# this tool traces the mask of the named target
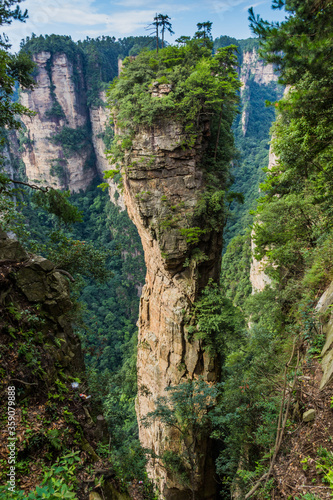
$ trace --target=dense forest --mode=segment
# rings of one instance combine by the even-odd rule
[[[224,36],[211,40],[209,23],[204,23],[206,30],[177,44],[155,50],[156,42],[152,37],[101,38],[74,43],[69,36],[32,36],[23,43],[18,56],[11,56],[1,41],[4,71],[0,81],[6,97],[0,108],[0,126],[20,129],[19,115],[31,113],[13,97],[15,80],[24,89],[33,90],[35,73],[29,55],[47,50],[53,55],[63,52],[70,61],[82,61],[88,106],[104,106],[99,93],[106,89],[113,117],[104,137],[112,168],[105,176],[117,183],[120,192],[140,167],[149,172],[156,157],[137,167],[131,156],[143,127],[152,130],[162,113],[167,122],[177,121],[184,129],[182,152],[197,148],[201,123],[210,121],[205,154],[199,160],[206,186],[191,216],[183,202],[160,196],[162,219],[150,223],[149,229],[162,249],[161,259],[171,267],[175,261],[164,241],[183,237],[186,257],[182,272],[199,276],[209,259],[205,245],[211,235],[224,231],[221,276],[199,288],[184,320],[187,343],[199,343],[205,355],[218,361],[219,371],[213,385],[197,374],[186,379],[185,357],[178,366],[180,385],[171,385],[141,426],[146,427],[159,420],[164,427],[178,430],[179,450],[159,455],[140,446],[135,399],[150,388],[137,387],[138,316],[140,296],[147,272],[139,233],[127,214],[109,200],[106,184],[95,178],[88,190],[75,193],[46,189],[26,178],[21,160],[16,159],[16,175],[9,177],[8,168],[0,173],[1,230],[15,233],[27,252],[47,258],[67,276],[72,304],[69,320],[83,347],[86,373],[78,365],[72,373],[61,356],[51,375],[46,362],[50,363],[47,335],[62,328],[59,310],[50,313],[44,303],[29,305],[15,273],[19,273],[27,254],[17,252],[13,258],[0,253],[1,360],[0,371],[6,384],[19,376],[17,399],[22,411],[19,430],[23,439],[17,458],[17,493],[0,488],[2,498],[88,498],[82,477],[87,469],[95,479],[94,490],[108,498],[162,498],[145,471],[150,459],[156,460],[190,498],[202,498],[195,487],[199,460],[188,443],[208,434],[215,463],[216,495],[207,498],[237,498],[317,500],[331,497],[333,488],[332,393],[329,376],[319,392],[321,354],[329,351],[331,302],[320,310],[315,305],[332,282],[331,173],[332,153],[332,1],[273,0],[273,6],[286,12],[285,22],[271,24],[250,11],[250,24],[257,39],[239,40]],[[239,77],[246,52],[258,51],[262,60],[275,66],[280,80],[261,85],[251,74],[242,89],[234,67],[239,64]],[[83,422],[83,406],[93,421],[102,413],[107,423],[108,439],[96,439]],[[107,474],[112,468],[112,483],[122,497],[103,489],[103,476],[93,472],[93,453]],[[58,143],[76,148],[88,141],[88,130],[81,136],[67,128]],[[260,264],[268,286],[256,290],[250,277],[253,263]],[[42,449],[32,485],[21,481]],[[75,382],[92,398],[84,406],[70,384]],[[141,210],[153,194],[142,190],[135,198]],[[11,133],[3,129],[2,154],[6,159]],[[60,117],[62,110],[55,98],[51,115]],[[278,159],[268,170],[269,146]],[[1,478],[6,478],[6,459],[1,453]],[[173,91],[154,99],[154,88]],[[42,414],[41,421],[29,419],[29,411]],[[125,59],[122,72],[118,77],[118,59]],[[52,353],[62,346],[56,335]],[[87,439],[96,446],[94,451],[84,447]],[[120,135],[113,137],[114,120]],[[303,416],[309,411],[315,420]]]

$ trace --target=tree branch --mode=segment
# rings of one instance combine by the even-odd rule
[[[42,187],[34,184],[27,183],[22,181],[12,180],[14,179],[9,179],[9,181],[15,184],[18,184],[23,185],[29,187],[33,189],[39,190],[45,193],[51,189],[53,189],[49,186]]]
[[[60,273],[64,275],[69,278],[69,279],[71,282],[75,282],[75,280],[70,273],[64,270],[56,268],[55,271]]]

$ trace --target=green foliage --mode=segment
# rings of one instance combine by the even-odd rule
[[[311,493],[305,493],[307,494],[300,496],[302,497],[295,497],[295,500],[320,500],[320,498]]]
[[[106,369],[111,372],[116,372],[123,364],[128,354],[126,345],[135,337],[136,325],[139,303],[138,291],[144,283],[145,271],[142,246],[136,229],[126,212],[122,212],[108,200],[108,194],[93,186],[84,193],[73,194],[71,200],[76,206],[82,208],[84,212],[83,224],[77,224],[74,228],[74,239],[81,241],[86,241],[85,245],[95,242],[95,248],[103,249],[113,256],[106,263],[109,274],[103,284],[98,284],[89,277],[85,277],[85,283],[79,296],[84,305],[83,318],[84,323],[77,328],[82,334],[82,340],[86,353],[86,364],[102,373]]]
[[[321,447],[317,452],[318,458],[316,466],[318,473],[323,475],[322,481],[328,484],[331,489],[333,489],[333,453],[325,448]]]
[[[21,42],[21,50],[25,53],[30,53],[35,54],[43,51],[50,52],[52,55],[57,54],[64,53],[67,57],[72,63],[76,61],[78,53],[77,44],[72,40],[70,36],[52,34],[43,36],[44,35],[37,36],[33,33],[30,37],[26,37],[26,39]]]
[[[309,18],[310,6],[295,0],[286,6],[290,16],[280,27],[263,25],[261,21],[251,17],[255,29],[263,38],[265,42],[263,53],[268,61],[274,61],[279,65],[282,82],[293,86],[278,105],[279,114],[274,129],[273,148],[280,161],[268,173],[266,182],[262,185],[262,189],[266,194],[260,201],[258,212],[262,224],[256,224],[256,240],[258,256],[266,255],[271,265],[268,272],[284,286],[286,291],[286,300],[290,303],[300,296],[305,287],[312,288],[327,285],[331,266],[329,257],[323,258],[324,251],[329,248],[331,237],[331,160],[331,141],[333,129],[328,117],[332,109],[331,93],[333,78],[332,69],[324,62],[320,64],[332,42],[330,17],[332,6],[327,4],[321,11],[315,7]],[[320,272],[318,277],[314,280],[314,270],[319,268],[320,263],[324,263],[329,275]],[[298,55],[295,60],[295,49]],[[288,32],[288,40],[284,37]]]
[[[0,487],[0,493],[4,494],[8,500],[30,500],[47,499],[54,500],[58,498],[61,499],[69,499],[76,500],[75,487],[76,480],[75,475],[77,464],[80,460],[78,456],[78,452],[71,452],[57,459],[56,463],[49,467],[45,468],[44,476],[39,486],[33,491],[26,493],[22,490],[13,492],[8,491],[8,485]]]
[[[0,38],[0,84],[1,90],[0,113],[0,128],[16,129],[20,128],[20,122],[17,118],[21,115],[33,116],[35,114],[14,99],[17,84],[20,84],[23,89],[32,89],[34,86],[34,80],[31,74],[35,66],[31,59],[25,54],[21,53],[12,55],[8,51],[11,46],[7,37],[4,33]],[[10,25],[13,20],[25,21],[27,17],[27,11],[23,12],[20,9],[18,0],[10,0],[0,5],[0,25]],[[0,144],[5,144],[3,135],[0,139]],[[14,10],[10,9],[15,6]]]
[[[240,334],[244,326],[243,317],[239,310],[233,306],[232,302],[226,298],[223,291],[217,284],[210,281],[203,291],[200,297],[194,304],[190,320],[191,330],[194,328],[195,337],[203,340],[203,346],[212,354],[218,353],[223,357],[228,349],[235,341],[240,338]]]
[[[51,137],[51,142],[57,145],[61,145],[66,157],[70,156],[76,153],[78,153],[87,146],[88,138],[88,130],[84,127],[80,127],[75,129],[65,126],[59,131],[59,132]]]
[[[135,37],[129,37],[117,40],[113,37],[107,36],[103,36],[93,39],[87,37],[82,41],[74,42],[70,36],[58,35],[44,35],[37,36],[33,33],[32,36],[27,38],[21,45],[21,53],[30,53],[35,54],[42,51],[46,51],[51,53],[51,60],[48,61],[48,67],[50,67],[53,57],[57,54],[64,53],[73,65],[74,81],[77,86],[80,82],[78,68],[82,65],[87,87],[87,101],[88,107],[105,105],[101,99],[101,93],[105,88],[105,84],[113,80],[118,74],[118,58],[123,59],[128,55],[135,56],[144,48],[152,49],[154,46],[154,42],[149,36]],[[51,109],[46,112],[46,116],[53,118],[64,118],[64,114],[62,109],[56,98],[53,88],[51,87],[51,94],[53,101]],[[50,80],[52,81],[52,75],[49,71]]]
[[[245,235],[239,235],[233,238],[227,248],[223,256],[222,261],[221,282],[225,291],[226,298],[232,300],[233,304],[243,309],[245,301],[248,298],[252,291],[252,287],[250,281],[250,269],[252,256],[251,249],[251,237],[248,231]]]
[[[194,227],[192,228],[182,228],[180,231],[183,236],[185,236],[187,244],[188,243],[198,243],[200,240],[200,236],[206,233],[208,231],[206,230],[201,229],[198,227]]]
[[[240,154],[231,171],[234,182],[231,189],[244,194],[244,204],[232,203],[225,231],[225,245],[227,246],[233,237],[239,234],[243,234],[253,221],[253,215],[251,211],[255,209],[259,196],[259,184],[265,180],[265,173],[262,169],[267,169],[269,154],[270,128],[275,118],[275,107],[266,105],[267,101],[274,102],[282,96],[282,87],[273,82],[266,85],[260,85],[254,81],[254,77],[250,77],[246,86],[242,91],[242,113],[246,113],[247,117],[246,132],[244,136],[241,117],[237,116],[233,126],[235,137],[235,144]]]
[[[82,221],[82,213],[74,206],[69,202],[70,192],[66,191],[61,192],[53,189],[50,189],[45,192],[37,191],[33,192],[32,198],[32,202],[37,206],[56,216],[58,220],[58,224],[62,224],[68,225]]]
[[[51,108],[46,111],[45,113],[45,117],[51,119],[55,117],[59,119],[64,119],[67,117],[66,116],[59,102],[55,99],[55,95],[53,91],[53,93],[54,97]]]
[[[244,493],[250,488],[249,482],[257,473],[259,463],[266,467],[275,438],[281,393],[281,371],[291,350],[293,339],[300,338],[308,350],[308,355],[313,356],[320,352],[324,338],[318,330],[314,309],[318,296],[331,280],[331,241],[332,237],[331,166],[332,125],[327,118],[332,111],[332,70],[330,54],[332,43],[332,2],[302,2],[298,0],[272,2],[277,6],[285,7],[288,15],[283,22],[270,24],[255,17],[251,10],[250,17],[255,31],[262,39],[262,53],[266,61],[276,63],[280,72],[280,83],[293,86],[276,107],[278,113],[273,132],[273,150],[278,158],[277,164],[267,172],[267,180],[261,186],[262,194],[254,226],[257,259],[267,258],[265,271],[273,281],[263,292],[246,297],[247,293],[238,298],[251,324],[248,334],[241,339],[240,346],[228,355],[223,370],[223,392],[220,403],[214,411],[214,436],[222,439],[224,448],[217,462],[218,471],[223,474],[226,482],[237,483]],[[226,252],[223,272],[227,281],[242,275],[235,269],[229,269],[229,265],[235,267],[232,252],[238,250],[240,256],[247,251],[241,249],[241,239],[237,239]],[[318,468],[330,485],[332,468],[330,452],[325,450],[318,460]],[[241,462],[242,471],[239,478],[236,471]],[[315,498],[310,493],[303,498]],[[261,497],[269,493],[260,492]]]
[[[163,460],[163,464],[168,470],[176,475],[177,479],[194,492],[196,488],[196,475],[198,468],[196,453],[197,447],[201,439],[207,436],[210,426],[210,411],[216,403],[217,391],[216,387],[209,384],[201,377],[196,380],[188,380],[176,386],[169,386],[164,389],[169,395],[160,397],[155,401],[155,410],[147,414],[142,420],[144,426],[148,427],[156,420],[160,421],[168,427],[177,432],[179,441],[183,448],[178,452],[165,450],[160,458]]]
[[[139,125],[151,125],[157,117],[162,114],[166,117],[171,116],[187,123],[195,120],[199,112],[209,113],[214,106],[221,105],[226,99],[229,104],[236,99],[234,95],[238,85],[232,65],[234,61],[232,49],[224,49],[213,58],[210,58],[210,52],[194,40],[182,48],[169,46],[158,53],[144,51],[133,61],[127,60],[120,78],[115,80],[108,93],[110,106],[116,105],[118,123],[124,128],[134,129]],[[172,86],[172,92],[160,99],[153,98],[149,91],[152,82],[164,76]],[[212,76],[212,71],[215,71],[218,78]]]

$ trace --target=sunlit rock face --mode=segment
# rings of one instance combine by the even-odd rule
[[[207,283],[209,278],[218,279],[221,261],[222,231],[202,234],[196,246],[206,256],[204,261],[196,263],[191,258],[192,247],[182,232],[183,227],[201,227],[205,222],[193,213],[205,188],[205,177],[200,165],[209,133],[209,126],[207,122],[200,125],[195,145],[191,148],[185,145],[187,138],[180,123],[169,121],[162,121],[151,128],[142,128],[135,136],[130,151],[126,155],[123,171],[124,199],[129,215],[137,227],[143,244],[147,269],[146,282],[142,292],[140,305],[138,351],[138,394],[136,408],[142,445],[160,455],[166,450],[179,451],[181,446],[177,432],[157,422],[147,428],[143,427],[141,420],[146,414],[154,410],[156,397],[165,395],[165,388],[202,375],[206,381],[213,382],[218,379],[219,369],[218,362],[204,351],[200,341],[189,337],[186,326],[186,318],[199,292]],[[206,435],[197,445],[196,459],[199,466],[196,481],[196,498],[215,499],[216,485],[214,478],[214,467],[210,441]],[[157,485],[163,499],[188,499],[190,492],[166,471],[159,460],[150,460],[149,473]]]
[[[242,63],[240,67],[239,74],[240,81],[242,82],[241,94],[242,104],[242,114],[241,119],[243,136],[246,135],[249,117],[249,113],[247,103],[251,99],[251,95],[249,92],[249,80],[252,80],[259,85],[268,85],[272,83],[277,83],[278,79],[278,75],[272,64],[265,64],[263,60],[261,60],[255,47],[253,50],[243,52],[242,57]]]
[[[34,59],[37,65],[36,75],[37,87],[32,91],[25,91],[21,93],[21,103],[36,113],[33,117],[21,117],[25,127],[25,139],[23,143],[21,156],[25,166],[27,177],[31,180],[37,180],[42,183],[58,188],[67,188],[73,191],[78,191],[87,187],[95,175],[95,171],[91,161],[93,153],[91,143],[88,138],[89,130],[89,122],[81,60],[77,60],[75,67],[65,54],[52,54],[44,51],[34,55]],[[77,130],[82,130],[86,135],[87,139],[81,141],[77,148],[68,151],[61,142],[53,140],[65,128]]]
[[[245,86],[249,78],[252,76],[254,77],[254,81],[259,84],[267,84],[278,81],[278,75],[274,69],[274,66],[271,64],[265,64],[260,58],[255,48],[250,51],[243,52],[243,59],[240,72],[240,79]]]

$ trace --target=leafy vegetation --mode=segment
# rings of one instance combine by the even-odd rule
[[[256,498],[272,498],[272,489],[280,487],[273,483],[267,488],[276,455],[271,450],[278,450],[282,439],[277,430],[277,423],[284,410],[287,424],[289,402],[280,403],[283,392],[283,376],[281,367],[286,365],[288,357],[295,363],[288,376],[290,381],[296,380],[300,349],[307,350],[308,359],[320,352],[320,333],[317,328],[314,308],[317,298],[331,280],[331,193],[329,176],[331,171],[332,126],[328,119],[332,107],[331,94],[332,81],[330,59],[326,59],[332,44],[332,2],[302,2],[297,0],[277,1],[272,4],[277,8],[285,8],[289,17],[280,24],[271,24],[250,13],[252,27],[262,40],[261,53],[265,60],[277,64],[280,74],[279,83],[292,86],[276,106],[277,118],[273,130],[273,150],[279,161],[267,173],[267,178],[261,186],[262,193],[254,225],[257,259],[267,258],[265,271],[272,279],[271,285],[262,292],[246,298],[248,292],[245,284],[236,286],[230,296],[240,304],[251,324],[250,330],[240,341],[240,347],[228,354],[224,368],[224,387],[221,403],[216,410],[217,435],[225,442],[217,464],[226,482],[230,481],[233,488],[239,487],[246,498],[255,494]],[[223,274],[229,283],[242,274],[233,263],[233,252],[241,247],[242,238],[238,237],[231,244],[224,257]],[[329,462],[330,452],[326,452],[321,460]],[[329,475],[330,465],[321,469]],[[313,498],[310,493],[303,498]],[[247,254],[243,251],[242,260]]]
[[[157,420],[173,430],[179,437],[181,445],[180,450],[167,448],[160,457],[153,456],[154,459],[161,459],[164,466],[168,470],[174,474],[178,481],[192,492],[192,498],[195,498],[196,485],[198,469],[197,447],[201,439],[208,435],[210,424],[210,416],[209,412],[213,407],[215,403],[217,395],[217,388],[209,384],[201,378],[197,380],[189,380],[176,386],[170,386],[165,389],[169,395],[157,398],[155,410],[147,414],[143,420],[143,424],[148,427],[153,422]]]
[[[149,415],[149,420],[160,419],[166,425],[178,427],[183,443],[182,453],[170,453],[158,458],[189,488],[195,489],[195,464],[192,454],[192,444],[206,425],[221,446],[217,464],[223,498],[230,498],[230,489],[239,488],[244,495],[270,469],[281,408],[288,417],[288,402],[281,397],[285,383],[282,371],[295,348],[294,365],[287,372],[288,384],[297,376],[297,352],[307,349],[308,359],[319,354],[324,338],[317,331],[313,307],[320,293],[332,279],[332,125],[332,69],[330,56],[332,41],[332,6],[330,1],[310,2],[275,0],[275,7],[285,7],[289,17],[280,25],[271,25],[250,14],[253,27],[263,40],[262,57],[279,66],[280,84],[293,86],[276,107],[264,107],[265,100],[274,101],[281,96],[281,87],[274,84],[261,87],[251,78],[242,98],[248,99],[248,126],[244,136],[240,117],[233,124],[239,150],[239,167],[233,167],[234,189],[245,194],[244,206],[232,206],[226,241],[231,241],[223,257],[222,286],[210,283],[195,305],[187,326],[188,335],[203,340],[207,350],[218,354],[223,362],[221,385],[203,402],[208,389],[192,383],[169,388],[169,397],[157,402],[156,411]],[[8,229],[29,220],[30,247],[55,260],[56,264],[74,275],[79,287],[73,291],[82,303],[82,320],[75,325],[84,345],[92,396],[103,407],[112,435],[112,446],[100,445],[101,453],[112,460],[118,478],[129,481],[134,475],[146,481],[144,452],[138,445],[134,401],[136,396],[135,351],[138,292],[145,278],[142,251],[137,234],[126,215],[105,200],[107,195],[93,190],[71,196],[71,202],[83,212],[84,223],[69,230],[66,220],[79,220],[80,214],[65,203],[65,208],[59,209],[57,194],[52,191],[45,202],[35,195],[20,214],[12,200],[13,192],[7,176],[1,176],[2,222]],[[232,67],[235,62],[232,45],[239,47],[238,61],[242,61],[242,51],[260,48],[258,40],[236,41],[228,37],[219,37],[213,47],[223,49],[212,58],[208,26],[201,26],[196,40],[181,39],[178,47],[166,47],[157,54],[145,50],[134,60],[126,60],[122,75],[113,85],[109,93],[110,104],[116,106],[117,123],[128,132],[119,146],[110,126],[104,141],[118,164],[131,147],[132,136],[140,126],[151,126],[160,115],[180,120],[188,137],[185,147],[193,147],[197,132],[195,117],[211,120],[212,137],[203,164],[211,188],[195,209],[208,213],[212,228],[225,222],[224,191],[230,183],[229,163],[235,152],[229,128],[235,114],[237,85]],[[75,43],[68,37],[32,37],[24,46],[29,51],[49,50],[54,54],[64,51],[72,62],[82,58],[88,82],[88,104],[100,106],[99,93],[117,73],[117,56],[136,55],[145,44],[152,50],[154,42],[148,37],[117,40],[107,37]],[[261,168],[267,166],[270,124],[276,114],[273,147],[280,161],[268,172],[264,183],[255,225],[257,257],[269,260],[266,269],[273,283],[261,293],[250,296],[249,272],[251,255],[248,225],[252,222],[257,188],[264,178]],[[27,330],[24,343],[18,346],[18,355],[30,367],[40,365],[39,348],[34,345]],[[64,142],[69,155],[85,142],[84,131],[65,128],[55,140]],[[319,476],[330,485],[332,481],[332,459],[330,450],[319,450],[317,458]],[[207,229],[195,226],[181,229],[188,243],[195,245]],[[55,484],[46,479],[35,495],[58,493],[63,486],[55,474]],[[172,92],[160,99],[152,98],[153,82],[171,86]],[[272,498],[273,480],[269,479],[255,491],[257,498]],[[45,438],[55,450],[60,443],[57,435],[46,431]],[[61,119],[62,111],[55,100],[50,114]],[[193,403],[193,398],[201,398],[202,419]],[[48,225],[48,235],[41,231],[37,216]],[[42,202],[55,213],[51,216],[41,208]],[[218,401],[213,411],[210,407],[216,397]],[[301,498],[317,498],[310,493]],[[52,399],[64,397],[56,392]],[[171,218],[164,221],[166,225],[173,223]],[[117,168],[111,175],[120,176]]]

